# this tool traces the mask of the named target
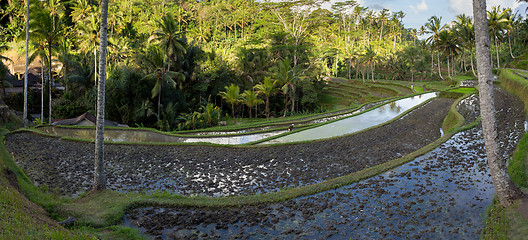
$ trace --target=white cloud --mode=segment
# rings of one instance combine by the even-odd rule
[[[417,14],[419,12],[428,10],[428,6],[426,2],[424,1],[426,0],[421,0],[423,1],[419,4],[415,6],[414,5],[410,5],[410,9],[416,13]]]
[[[472,15],[473,8],[472,7],[472,1],[468,0],[464,1],[456,0],[449,0],[449,10],[455,14],[463,14]],[[487,6],[488,10],[495,6],[499,6],[499,5],[503,8],[508,8],[508,7],[513,9],[517,8],[520,4],[515,0],[487,0]]]

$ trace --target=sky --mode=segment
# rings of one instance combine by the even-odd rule
[[[467,15],[472,16],[472,0],[356,0],[361,6],[378,11],[384,8],[388,9],[392,12],[402,11],[406,13],[406,15],[403,21],[406,28],[418,28],[426,23],[427,19],[434,15],[438,16],[442,16],[442,23],[449,23],[455,20],[456,15],[465,13]],[[526,16],[525,10],[528,5],[528,3],[518,3],[517,0],[487,0],[487,6],[489,10],[493,6],[510,7],[516,11],[517,9],[522,16]],[[334,3],[336,0],[332,0]]]

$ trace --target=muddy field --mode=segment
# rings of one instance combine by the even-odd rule
[[[452,99],[436,99],[391,124],[362,133],[324,141],[284,146],[251,148],[196,146],[151,146],[105,145],[105,164],[109,188],[120,192],[164,190],[184,195],[196,195],[219,196],[272,192],[287,187],[295,187],[311,184],[344,175],[394,159],[415,151],[440,137],[440,130],[443,119],[452,103]],[[36,184],[62,195],[75,196],[90,188],[93,176],[94,144],[69,141],[27,133],[18,133],[7,136],[6,147],[18,164]]]
[[[138,228],[153,239],[404,239],[480,239],[481,230],[484,224],[483,219],[487,206],[491,203],[494,193],[493,187],[487,166],[481,127],[459,133],[431,152],[393,170],[342,188],[325,192],[280,203],[218,209],[212,208],[157,208],[151,207],[134,209],[125,217],[125,225]],[[517,101],[500,94],[503,98],[497,102],[502,156],[506,159],[513,151],[524,130],[524,119],[521,105]]]

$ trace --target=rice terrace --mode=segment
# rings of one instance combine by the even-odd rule
[[[0,239],[528,239],[528,25],[526,0],[429,1],[337,0],[230,1],[116,0],[10,0],[0,4]]]

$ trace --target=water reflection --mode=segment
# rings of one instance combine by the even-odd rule
[[[368,112],[355,116],[341,120],[318,127],[299,132],[265,142],[262,144],[281,143],[321,139],[345,135],[363,130],[383,123],[391,120],[398,116],[402,113],[438,95],[437,93],[429,93],[403,99],[383,105],[378,108]]]
[[[105,141],[116,142],[153,143],[175,143],[180,142],[193,143],[202,142],[220,144],[228,144],[232,145],[248,143],[277,135],[287,131],[277,131],[245,135],[224,137],[205,137],[201,138],[197,137],[181,137],[164,134],[150,131],[133,129],[128,130],[124,129],[105,129],[104,137]],[[65,137],[89,140],[95,140],[95,129],[86,129],[66,128],[47,126],[38,129],[46,133]]]

